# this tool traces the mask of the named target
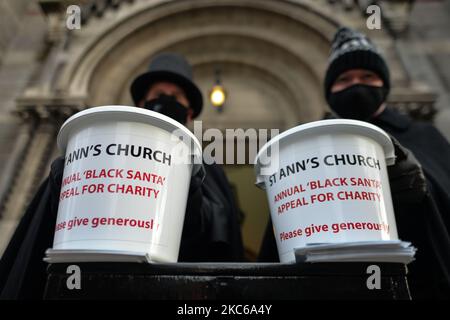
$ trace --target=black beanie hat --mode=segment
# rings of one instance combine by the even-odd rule
[[[332,43],[331,54],[329,59],[329,63],[324,82],[325,96],[328,102],[331,88],[336,79],[344,72],[351,69],[365,69],[375,72],[383,81],[385,87],[389,92],[390,86],[390,79],[389,70],[381,54],[373,43],[363,34],[346,27],[341,27],[336,33]]]

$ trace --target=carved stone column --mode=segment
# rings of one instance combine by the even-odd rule
[[[381,8],[383,18],[387,24],[392,33],[396,36],[400,36],[407,30],[409,23],[410,14],[413,6],[413,0],[390,0],[388,1],[384,0],[378,1]]]
[[[20,219],[26,207],[49,170],[48,165],[56,144],[56,137],[59,129],[64,120],[81,109],[78,105],[50,105],[19,105],[17,114],[25,120],[25,125],[28,131],[27,140],[14,169],[14,177],[11,182],[7,195],[4,200],[1,214],[3,219]],[[25,100],[21,101],[18,102],[23,104]]]
[[[46,168],[43,168],[43,163],[46,163],[49,151],[53,145],[57,127],[50,121],[36,121],[36,124],[29,125],[29,140],[19,162],[16,167],[16,174],[10,187],[9,194],[4,205],[2,219],[17,219],[21,217],[24,212],[26,206],[36,190],[41,180]]]

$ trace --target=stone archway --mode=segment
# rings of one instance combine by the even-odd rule
[[[336,27],[321,16],[296,4],[297,16],[293,15],[292,5],[282,1],[202,1],[192,1],[174,2],[140,11],[121,22],[78,55],[78,59],[71,59],[72,63],[66,67],[60,83],[59,89],[75,96],[85,96],[87,105],[111,104],[112,102],[130,104],[128,89],[131,79],[138,73],[144,71],[151,56],[159,51],[174,51],[182,53],[193,63],[196,79],[205,94],[213,81],[213,69],[208,76],[208,64],[212,69],[218,64],[234,65],[234,69],[238,74],[240,65],[248,76],[251,70],[255,71],[254,80],[262,74],[282,89],[286,102],[273,109],[274,116],[279,116],[279,109],[283,110],[284,120],[284,127],[319,118],[325,109],[320,88],[329,48],[327,35]],[[249,123],[248,119],[243,119],[244,123]],[[203,72],[196,72],[201,68]]]

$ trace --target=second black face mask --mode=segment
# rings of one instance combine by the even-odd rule
[[[164,95],[160,95],[158,98],[146,101],[143,108],[163,114],[179,122],[184,125],[187,123],[188,109],[184,106],[178,102],[174,96]]]
[[[385,100],[387,95],[387,89],[383,87],[378,87],[360,84],[357,84],[338,92],[332,93],[329,98],[329,102],[331,109],[335,111],[340,117],[345,118],[367,121],[371,118]]]

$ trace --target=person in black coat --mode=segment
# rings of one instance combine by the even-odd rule
[[[203,182],[199,176],[192,177],[190,187],[179,254],[179,261],[204,262],[235,262],[244,261],[244,252],[237,209],[231,189],[223,170],[216,164],[204,165],[206,174]],[[46,250],[52,246],[64,165],[64,157],[60,157],[52,163],[49,176],[42,184],[29,205],[0,261],[0,298],[5,299],[42,299],[46,281],[46,264],[43,260]],[[202,108],[202,94],[192,80],[191,67],[184,57],[170,53],[163,53],[153,58],[148,71],[135,79],[131,86],[131,94],[136,106],[162,113],[184,124],[198,116]]]
[[[382,56],[370,40],[362,34],[345,27],[339,29],[334,38],[329,63],[324,82],[325,95],[329,105],[338,117],[366,121],[381,128],[394,138],[396,147],[397,165],[388,168],[397,226],[400,239],[411,242],[418,249],[415,261],[408,265],[410,290],[413,298],[450,298],[450,144],[432,124],[416,122],[385,104],[390,87],[389,70]],[[264,238],[260,256],[261,260],[274,260],[275,243],[269,226]],[[421,180],[419,172],[421,166],[426,178],[426,188],[421,196],[417,181]]]

